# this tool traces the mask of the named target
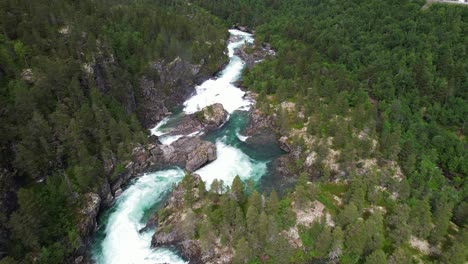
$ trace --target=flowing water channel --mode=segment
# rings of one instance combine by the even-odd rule
[[[240,134],[248,122],[248,111],[253,102],[248,99],[244,98],[244,92],[233,84],[241,75],[245,63],[237,56],[233,54],[235,50],[248,42],[253,43],[253,35],[237,30],[230,30],[230,40],[228,46],[229,62],[225,69],[215,78],[208,80],[199,86],[195,87],[195,94],[184,103],[182,111],[165,119],[152,129],[151,133],[158,136],[163,144],[169,144],[183,136],[194,136],[198,133],[191,135],[166,135],[181,116],[196,112],[207,106],[217,103],[221,103],[229,114],[229,120],[219,129],[202,136],[204,140],[208,140],[215,143],[217,148],[217,159],[211,163],[196,171],[209,186],[214,179],[221,179],[225,184],[230,185],[235,176],[239,175],[242,180],[252,179],[256,182],[267,173],[268,168],[267,163],[282,153],[277,146],[260,150],[250,147],[244,142],[246,138]],[[99,229],[92,250],[92,254],[95,261],[100,264],[125,264],[186,263],[183,259],[178,256],[176,252],[169,248],[150,249],[151,240],[154,230],[149,230],[143,233],[137,232],[144,227],[149,215],[155,212],[171,190],[173,185],[180,181],[185,174],[179,167],[168,170],[153,172],[134,179],[117,199],[115,205],[101,216]]]

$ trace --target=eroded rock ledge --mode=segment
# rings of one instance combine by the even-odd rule
[[[199,175],[193,173],[193,188],[190,190],[193,195],[193,202],[191,207],[184,204],[184,196],[187,192],[181,182],[172,193],[162,210],[149,221],[149,225],[155,225],[157,222],[157,230],[152,238],[151,247],[175,247],[184,259],[188,260],[191,264],[212,263],[231,263],[233,255],[233,248],[228,246],[223,246],[218,240],[214,243],[210,244],[208,248],[203,248],[200,241],[194,238],[194,234],[190,233],[195,231],[195,223],[200,223],[204,221],[203,214],[196,216],[193,211],[199,209],[203,205],[199,194],[199,190],[201,179]]]
[[[199,132],[204,132],[214,130],[216,129],[226,122],[228,118],[228,112],[224,108],[222,104],[216,102],[216,104],[203,108],[202,110],[196,113],[184,116],[180,122],[173,128],[171,130],[167,135],[188,135]]]

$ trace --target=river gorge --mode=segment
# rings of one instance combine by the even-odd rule
[[[234,84],[240,79],[245,63],[239,56],[235,55],[236,50],[249,43],[254,43],[253,35],[231,28],[228,49],[229,62],[216,78],[209,79],[195,88],[194,94],[186,100],[183,106],[164,119],[155,127],[151,130],[151,134],[157,136],[162,145],[170,145],[183,137],[201,137],[205,140],[213,143],[216,147],[216,159],[195,171],[208,186],[216,179],[222,180],[225,185],[230,185],[235,176],[239,176],[244,181],[250,179],[257,183],[267,172],[270,161],[284,152],[276,145],[259,148],[245,143],[247,137],[241,134],[248,124],[249,118],[248,112],[256,101]],[[162,204],[172,189],[183,177],[185,172],[177,166],[169,169],[146,173],[130,182],[127,187],[117,199],[113,207],[102,213],[98,230],[92,249],[93,259],[98,263],[186,263],[172,248],[150,248],[151,240],[154,229],[139,231],[145,227],[148,219]],[[202,131],[196,131],[189,134],[178,134],[174,129],[185,116],[193,114],[208,106],[220,104],[228,114],[227,120],[218,128],[208,132]]]

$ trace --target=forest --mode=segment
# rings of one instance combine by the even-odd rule
[[[233,25],[244,25],[255,30],[256,43],[271,43],[277,55],[245,71],[242,84],[246,89],[259,93],[257,106],[265,113],[277,116],[277,123],[284,135],[305,127],[307,136],[294,138],[294,144],[304,149],[316,149],[318,159],[312,172],[305,168],[306,155],[291,164],[297,180],[293,189],[262,193],[236,178],[230,189],[216,182],[209,191],[200,187],[202,210],[193,210],[192,181],[188,176],[181,183],[188,191],[183,203],[194,219],[201,219],[187,235],[208,247],[219,237],[221,242],[235,247],[234,263],[466,263],[468,255],[468,144],[468,6],[435,3],[426,9],[424,0],[360,0],[338,1],[312,0],[193,0],[189,1],[113,0],[94,1],[50,0],[5,0],[0,3],[0,230],[0,263],[65,263],[80,245],[76,211],[85,193],[96,191],[102,182],[111,180],[122,171],[135,145],[146,142],[148,135],[137,116],[138,106],[128,102],[129,95],[138,94],[138,79],[147,72],[150,62],[179,57],[196,63],[212,54],[222,54],[224,43],[209,47],[198,43],[216,42],[226,36],[226,29]],[[324,204],[334,224],[324,218],[305,226],[295,221],[294,214],[308,209],[317,201]],[[293,102],[306,119],[300,119],[277,110],[275,106],[286,101]],[[294,249],[281,233],[293,227],[297,228],[302,247]],[[339,151],[338,163],[345,176],[333,172],[327,165],[329,149]],[[105,86],[101,85],[88,69],[92,63],[102,64]],[[422,254],[410,245],[411,239],[428,242],[432,254]],[[379,169],[360,173],[366,160],[375,160]],[[402,178],[394,179],[396,167],[401,171]],[[303,137],[317,138],[311,146]],[[217,65],[212,64],[209,69],[215,72]]]
[[[279,124],[286,132],[305,126],[304,121],[285,116],[272,106],[285,101],[295,102],[298,113],[302,111],[308,120],[307,133],[312,137],[326,139],[333,137],[332,148],[341,152],[340,164],[348,176],[333,175],[323,162],[317,165],[315,173],[306,173],[306,180],[320,186],[338,180],[348,182],[343,206],[330,206],[336,213],[338,222],[345,237],[354,237],[354,242],[344,243],[340,263],[362,263],[371,258],[368,263],[410,263],[416,259],[398,259],[394,255],[417,255],[409,245],[408,239],[413,236],[426,240],[440,252],[418,258],[425,263],[464,263],[466,259],[467,234],[466,230],[468,186],[467,182],[468,162],[466,118],[468,114],[467,94],[468,80],[467,46],[468,40],[468,8],[462,5],[433,4],[428,8],[423,8],[425,1],[323,1],[319,0],[263,1],[195,1],[232,24],[239,23],[255,29],[258,42],[270,42],[278,55],[245,72],[243,86],[260,94],[258,104],[267,113],[276,113],[280,116]],[[405,178],[398,182],[382,172],[385,164],[397,162]],[[382,170],[360,175],[361,161],[375,159]],[[376,186],[398,190],[400,197],[395,200],[375,193]],[[355,135],[364,130],[366,136],[378,140],[375,151]],[[368,209],[374,206],[385,207],[386,214],[379,216],[369,215]],[[313,254],[304,260],[290,261],[296,263],[325,260],[325,255]],[[370,240],[379,244],[367,249],[365,239],[359,240],[366,233],[371,236]],[[320,154],[320,149],[331,147],[320,143],[312,147],[319,149],[319,159],[325,160],[326,154]],[[308,241],[317,243],[310,248],[311,253],[321,246],[316,237]],[[302,172],[305,158],[298,162],[297,174]],[[305,186],[299,191],[314,192],[309,186]],[[296,139],[297,144],[306,147],[303,139]],[[327,187],[317,187],[319,192],[327,191]],[[258,256],[248,259],[254,262],[260,260]],[[340,220],[351,216],[357,220]],[[373,226],[366,226],[369,220]],[[319,201],[326,202],[321,196]]]
[[[148,132],[144,130],[138,119],[133,95],[138,95],[138,80],[152,62],[163,59],[172,60],[177,57],[196,62],[218,53],[222,55],[224,44],[214,45],[210,49],[196,43],[221,39],[227,34],[221,22],[200,8],[187,6],[179,1],[91,1],[5,0],[0,3],[0,193],[2,199],[0,217],[0,257],[7,255],[0,263],[63,263],[68,255],[74,252],[80,244],[76,222],[78,217],[76,211],[81,206],[83,194],[94,191],[105,181],[110,181],[121,172],[136,144],[146,142]],[[217,65],[213,64],[210,69],[215,72]],[[206,30],[200,32],[201,24]]]

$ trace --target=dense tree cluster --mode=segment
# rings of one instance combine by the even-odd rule
[[[364,231],[368,220],[363,210],[371,206],[382,206],[387,210],[384,219],[371,220],[380,226],[372,240],[380,246],[367,248],[365,240],[344,242],[345,247],[353,247],[342,263],[368,262],[381,264],[384,254],[390,263],[404,263],[410,236],[428,240],[431,246],[442,251],[423,261],[439,261],[445,263],[462,263],[466,258],[466,211],[468,162],[466,118],[468,114],[467,91],[468,62],[467,58],[468,34],[468,10],[465,6],[437,4],[422,8],[426,1],[323,1],[319,0],[255,1],[251,9],[241,8],[250,5],[249,1],[195,1],[231,23],[241,22],[256,29],[258,42],[270,42],[278,55],[246,72],[243,85],[259,93],[259,105],[266,113],[276,111],[280,128],[284,133],[307,125],[307,133],[322,142],[331,139],[331,145],[317,143],[312,146],[318,158],[316,180],[338,179],[339,175],[332,175],[323,161],[331,148],[340,152],[338,162],[346,174],[345,179],[351,181],[350,195],[336,217],[345,232],[354,232],[357,237]],[[394,180],[392,172],[362,177],[357,172],[365,159],[375,159],[381,167],[394,161],[398,163],[404,176],[403,180]],[[289,100],[296,104],[296,113],[288,113],[270,106]],[[394,201],[374,189],[383,186],[390,192],[398,193],[399,197]],[[299,175],[302,166],[300,161],[296,161],[295,170]],[[297,144],[304,145],[304,139],[297,139]],[[306,118],[297,118],[299,112],[303,113]],[[371,139],[377,139],[375,147]],[[450,253],[459,250],[465,253]]]
[[[0,247],[0,257],[7,253],[11,258],[31,263],[33,258],[39,263],[62,263],[65,257],[74,251],[79,244],[76,226],[76,208],[80,207],[82,194],[97,191],[104,181],[111,181],[123,170],[133,146],[146,140],[146,135],[136,117],[136,109],[131,97],[139,95],[137,81],[153,61],[161,60],[173,60],[176,56],[195,63],[213,63],[206,58],[222,53],[225,47],[220,41],[227,33],[215,17],[208,15],[206,11],[181,1],[91,1],[48,1],[7,0],[0,3],[0,164],[2,175],[13,175],[13,179],[7,182],[5,178],[0,179],[0,190],[10,191],[19,187],[16,210],[10,216],[8,212],[0,212],[0,232],[8,232],[9,241],[0,241],[9,248]],[[207,65],[212,72],[217,65]]]
[[[440,232],[442,222],[449,224],[447,214],[432,213],[428,200],[419,201],[413,210],[406,204],[392,198],[390,194],[380,191],[380,195],[376,200],[375,189],[378,178],[376,174],[366,175],[366,178],[357,176],[349,185],[323,182],[309,183],[306,174],[301,175],[294,189],[279,198],[274,189],[269,195],[258,193],[252,182],[243,182],[237,176],[229,188],[222,181],[214,180],[207,192],[203,181],[195,187],[192,175],[188,174],[181,183],[184,191],[183,208],[176,208],[177,212],[184,214],[183,221],[173,223],[172,228],[178,230],[186,240],[199,240],[202,250],[208,251],[214,247],[232,249],[234,253],[232,263],[415,263],[422,260],[426,263],[464,263],[466,255],[464,248],[467,242],[466,229],[453,233],[453,238],[431,259],[418,255],[408,242],[412,234],[422,239],[430,237]],[[174,217],[170,212],[161,209],[158,219],[163,222]],[[318,204],[326,204],[326,211],[315,211]],[[305,216],[312,219],[312,221],[303,220]],[[339,202],[334,197],[344,201]]]
[[[183,180],[186,190],[184,201],[186,208],[194,207],[197,192],[203,203],[200,209],[189,209],[182,228],[186,237],[199,239],[205,249],[216,243],[234,246],[234,263],[411,263],[420,260],[429,263],[464,263],[466,259],[467,232],[468,156],[466,137],[468,70],[468,9],[464,6],[436,4],[423,10],[424,0],[361,0],[339,1],[309,0],[208,0],[178,1],[121,0],[85,1],[3,0],[0,6],[0,191],[18,188],[16,210],[10,215],[0,214],[0,232],[8,232],[8,242],[3,234],[0,238],[9,256],[0,261],[6,263],[25,262],[60,263],[81,244],[75,222],[82,195],[97,189],[103,181],[112,181],[128,158],[133,144],[145,141],[145,134],[134,113],[136,109],[128,101],[129,94],[137,93],[137,79],[147,72],[150,61],[179,57],[198,63],[225,46],[218,41],[225,33],[219,21],[198,6],[208,9],[231,25],[237,23],[256,28],[256,41],[272,43],[277,56],[258,65],[244,74],[243,85],[259,93],[258,106],[267,113],[277,111],[277,120],[282,133],[305,127],[307,135],[316,139],[313,148],[317,155],[313,174],[304,170],[304,159],[297,159],[290,167],[299,176],[295,189],[279,199],[275,193],[262,195],[236,177],[230,189],[216,180],[207,192],[202,183],[194,193],[190,176]],[[297,224],[297,212],[309,210],[315,201],[319,201],[331,215],[334,225],[324,218],[307,225]],[[326,158],[331,148],[340,152],[337,162],[345,176],[335,175],[326,164]],[[409,244],[410,240],[430,243],[431,255],[421,255]],[[375,160],[382,170],[362,172],[363,160]],[[293,113],[272,107],[284,101],[293,101],[296,107]],[[298,238],[302,246],[295,247],[286,233],[298,228]],[[404,176],[394,178],[396,166],[385,166],[396,161]],[[296,138],[294,144],[306,145],[304,138]]]

